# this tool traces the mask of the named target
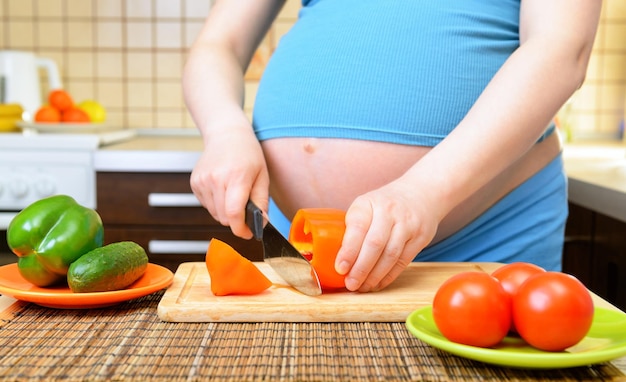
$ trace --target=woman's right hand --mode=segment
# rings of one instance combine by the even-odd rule
[[[252,233],[245,223],[245,207],[248,199],[252,199],[262,210],[267,211],[269,196],[269,175],[261,147],[247,121],[239,121],[239,126],[229,126],[205,139],[205,147],[191,175],[190,182],[191,188],[198,199],[214,218],[223,225],[230,227],[233,233],[237,236],[248,239],[252,237]]]
[[[262,210],[267,211],[269,196],[269,177],[263,153],[250,123],[243,110],[244,96],[244,74],[256,49],[283,5],[285,0],[223,0],[215,2],[203,27],[191,48],[183,76],[183,90],[186,104],[203,138],[204,149],[191,175],[190,185],[197,198],[215,219],[225,226],[229,226],[234,234],[243,238],[252,238],[252,233],[245,224],[245,207],[249,198]]]

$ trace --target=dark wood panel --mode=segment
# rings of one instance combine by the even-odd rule
[[[18,259],[16,255],[12,253],[8,246],[6,238],[6,231],[0,230],[0,266],[17,262]]]
[[[593,281],[592,288],[602,297],[616,305],[622,310],[626,310],[626,223],[601,214],[596,214],[596,225],[594,245],[592,275]]]
[[[106,244],[126,240],[135,241],[146,250],[151,262],[165,266],[174,272],[180,263],[194,261],[204,261],[206,249],[196,253],[150,253],[149,244],[152,240],[175,241],[209,241],[213,238],[217,238],[227,243],[244,256],[253,261],[262,260],[262,245],[255,240],[244,240],[233,235],[230,229],[216,222],[203,207],[155,207],[148,204],[148,196],[152,193],[192,194],[189,182],[189,173],[112,173],[97,173],[97,209],[104,223]]]
[[[164,225],[172,224],[193,226],[202,225],[206,226],[213,225],[219,225],[203,207],[151,207],[148,203],[148,194],[153,193],[192,193],[189,183],[189,173],[97,173],[97,209],[105,224],[131,224]]]
[[[592,276],[591,271],[593,263],[593,243],[594,221],[595,213],[583,207],[570,203],[569,208],[569,214],[566,226],[563,254],[563,271],[575,276],[588,287],[591,288],[592,284]]]
[[[623,310],[626,309],[626,234],[626,223],[595,212],[583,207],[570,203],[570,212],[567,223],[563,255],[563,271],[574,275],[592,291],[611,303]]]

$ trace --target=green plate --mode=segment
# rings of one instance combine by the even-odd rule
[[[576,367],[609,361],[626,355],[626,314],[621,312],[602,308],[595,308],[593,323],[587,336],[576,345],[561,352],[550,352],[542,351],[532,347],[518,337],[508,336],[496,347],[488,348],[482,348],[455,343],[448,340],[439,332],[432,316],[432,307],[428,306],[414,311],[407,317],[406,325],[410,333],[419,339],[435,347],[466,358],[496,365],[523,368],[533,368],[542,369]]]

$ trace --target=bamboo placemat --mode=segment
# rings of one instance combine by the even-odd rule
[[[160,321],[155,310],[163,292],[110,308],[90,310],[56,310],[25,303],[16,303],[0,316],[0,380],[29,381],[33,380],[102,381],[106,380],[155,381],[251,381],[255,380],[282,381],[369,381],[454,381],[461,380],[499,381],[503,380],[520,381],[533,380],[556,381],[626,381],[626,376],[610,363],[560,370],[528,370],[497,367],[457,357],[431,347],[410,335],[403,323],[173,323]]]

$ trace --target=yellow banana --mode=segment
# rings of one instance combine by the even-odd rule
[[[22,121],[21,116],[8,116],[0,115],[0,132],[7,132],[18,131],[20,130],[18,124],[17,126],[17,122]]]
[[[14,104],[0,104],[0,116],[10,116],[19,117],[21,118],[23,111],[23,109],[21,105],[13,103]]]

